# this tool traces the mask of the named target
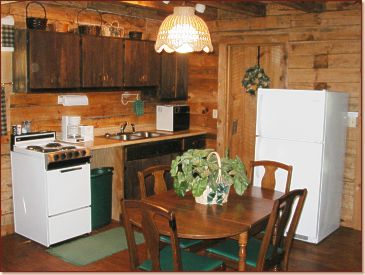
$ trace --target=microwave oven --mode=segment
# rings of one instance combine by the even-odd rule
[[[158,130],[171,131],[175,131],[188,130],[190,125],[190,109],[188,105],[156,105],[156,129]]]

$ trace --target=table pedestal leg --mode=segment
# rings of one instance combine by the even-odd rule
[[[239,254],[238,271],[245,271],[246,267],[246,249],[248,238],[248,233],[247,231],[242,233],[239,236],[239,242],[238,240],[239,248]]]

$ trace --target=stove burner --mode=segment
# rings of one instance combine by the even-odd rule
[[[63,150],[67,150],[76,149],[76,146],[64,146],[60,149]]]
[[[49,143],[45,145],[45,147],[52,148],[56,147],[60,147],[63,146],[59,143],[55,142],[51,143]]]
[[[44,149],[40,146],[30,145],[31,146],[27,146],[28,151],[29,150],[38,151],[40,151]]]
[[[58,148],[44,148],[40,146],[32,145],[26,147],[28,148],[26,149],[35,151],[40,152],[41,152],[45,153],[58,151]]]

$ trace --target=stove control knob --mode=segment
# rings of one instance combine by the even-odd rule
[[[66,154],[65,153],[61,153],[60,156],[61,161],[62,160],[66,159]]]
[[[67,154],[67,159],[71,159],[73,156],[72,152],[67,152],[66,156]]]
[[[85,156],[86,155],[86,151],[85,150],[81,150],[80,152],[81,156]]]
[[[59,159],[59,155],[57,154],[56,153],[53,157],[54,161],[58,161]]]
[[[74,154],[75,159],[76,158],[79,157],[80,154],[79,151],[75,151]]]

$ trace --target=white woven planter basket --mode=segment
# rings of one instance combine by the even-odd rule
[[[218,199],[218,194],[215,194],[214,198],[210,201],[208,200],[209,194],[213,191],[209,184],[208,185],[202,195],[198,197],[195,197],[195,201],[198,203],[203,204],[221,204],[219,203],[218,203],[219,197]],[[216,180],[217,184],[221,182],[223,182],[221,174],[221,162],[219,154],[217,152],[213,152],[208,155],[207,159],[214,155],[217,159],[219,169],[218,172],[218,176]],[[227,191],[222,193],[223,197],[222,204],[223,204],[227,202],[230,188],[230,185]]]

